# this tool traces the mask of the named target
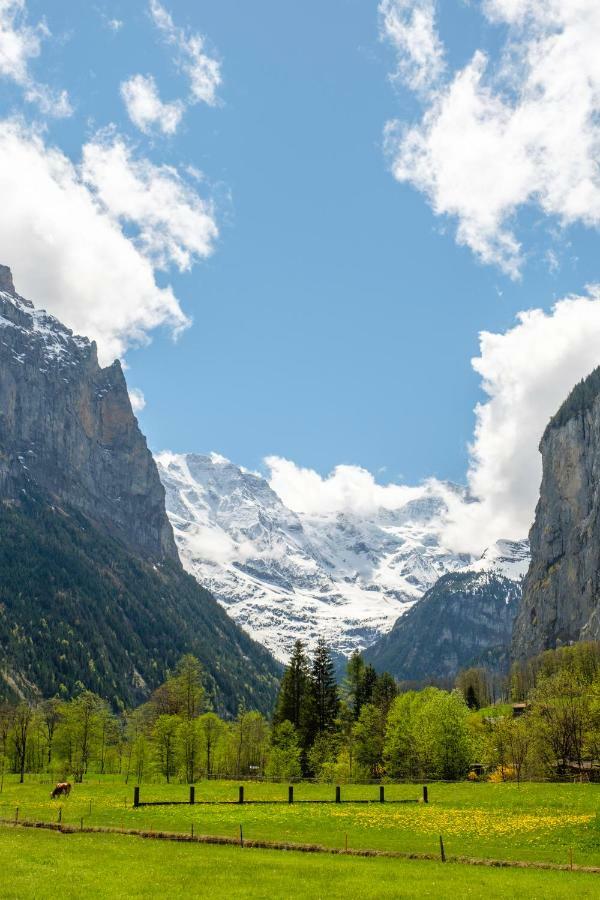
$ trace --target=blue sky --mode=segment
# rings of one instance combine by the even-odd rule
[[[219,236],[212,251],[185,272],[172,265],[155,271],[159,286],[170,284],[191,324],[174,342],[168,327],[147,329],[151,343],[126,349],[127,381],[146,396],[139,419],[153,449],[215,451],[255,469],[267,455],[285,457],[325,475],[341,463],[364,467],[381,479],[416,481],[432,476],[464,482],[475,421],[474,404],[486,399],[470,360],[478,355],[481,330],[503,335],[514,325],[517,312],[536,307],[548,311],[556,301],[598,279],[598,238],[593,215],[578,211],[565,225],[564,203],[541,204],[524,190],[505,215],[522,246],[517,279],[506,261],[484,261],[476,243],[458,244],[456,215],[435,214],[427,189],[417,186],[414,173],[402,181],[392,175],[393,154],[384,151],[384,128],[389,119],[416,127],[478,50],[486,51],[494,67],[508,44],[527,46],[528,34],[506,14],[489,15],[460,1],[397,3],[402,28],[408,5],[435,15],[435,27],[444,47],[446,74],[424,91],[415,91],[408,78],[394,77],[403,48],[384,34],[377,3],[358,0],[292,3],[279,0],[167,0],[163,5],[182,35],[203,34],[205,54],[218,61],[222,79],[215,103],[189,102],[189,80],[151,16],[146,0],[76,4],[62,0],[29,0],[20,12],[32,26],[44,18],[50,35],[42,35],[40,53],[29,60],[32,77],[68,92],[72,115],[53,118],[23,99],[23,78],[2,81],[2,113],[43,124],[43,140],[78,164],[82,146],[107,126],[150,164],[202,170],[204,182],[193,181],[199,196],[211,198]],[[153,77],[163,102],[186,103],[175,134],[143,133],[129,117],[119,87],[136,74]],[[520,104],[518,85],[502,87],[507,103]]]

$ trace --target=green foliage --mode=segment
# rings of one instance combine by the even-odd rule
[[[16,699],[14,684],[21,693],[66,699],[86,689],[105,698],[116,709],[141,703],[161,682],[183,653],[193,653],[205,670],[205,687],[217,712],[234,715],[240,701],[265,712],[271,710],[278,683],[279,667],[268,653],[236,626],[207,591],[177,565],[166,560],[159,566],[133,555],[123,545],[94,527],[87,518],[72,509],[55,507],[45,498],[26,496],[19,504],[0,504],[0,670],[10,676],[0,680],[0,698]]]
[[[313,727],[317,734],[330,731],[334,728],[339,708],[339,698],[333,660],[324,640],[320,639],[317,644],[314,656],[310,679],[311,709],[313,716]]]
[[[284,780],[297,780],[302,776],[301,757],[301,750],[298,744],[298,737],[295,729],[291,722],[285,721],[273,729],[271,740],[271,746],[265,770],[265,774],[269,777]]]
[[[288,720],[306,741],[306,735],[311,725],[312,711],[309,707],[311,702],[310,687],[309,662],[303,643],[298,639],[295,644],[288,664],[282,678],[273,719],[275,725]]]

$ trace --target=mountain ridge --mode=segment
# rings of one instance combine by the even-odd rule
[[[395,623],[391,631],[365,651],[365,658],[380,670],[385,669],[401,680],[417,682],[433,680],[453,680],[460,669],[484,662],[491,668],[501,667],[507,670],[513,621],[521,595],[522,581],[529,563],[528,542],[500,540],[486,550],[480,559],[456,571],[443,575],[407,613]]]
[[[211,701],[220,712],[235,716],[240,702],[269,713],[275,698],[281,666],[230,619],[213,597],[182,569],[165,509],[164,492],[155,463],[134,416],[120,363],[100,369],[94,343],[76,335],[51,316],[17,294],[8,268],[0,268],[0,695],[69,696],[87,686],[111,700],[114,706],[138,703],[160,684],[182,653],[195,652],[203,665]]]
[[[166,493],[166,504],[183,564],[221,602],[231,615],[280,659],[285,660],[297,637],[312,645],[323,636],[334,652],[348,655],[355,649],[363,649],[388,629],[445,572],[463,566],[469,557],[449,552],[442,544],[443,497],[429,488],[399,509],[378,509],[362,516],[348,512],[311,515],[289,510],[261,475],[244,470],[217,454],[175,454],[166,452],[155,455]]]

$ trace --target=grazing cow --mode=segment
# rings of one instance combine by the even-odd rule
[[[68,797],[71,791],[72,785],[68,782],[57,783],[57,784],[51,793],[51,798],[53,799],[62,796]]]

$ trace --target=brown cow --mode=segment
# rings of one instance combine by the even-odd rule
[[[51,793],[51,798],[53,799],[62,796],[68,797],[71,791],[72,785],[68,782],[57,783],[57,784]]]

